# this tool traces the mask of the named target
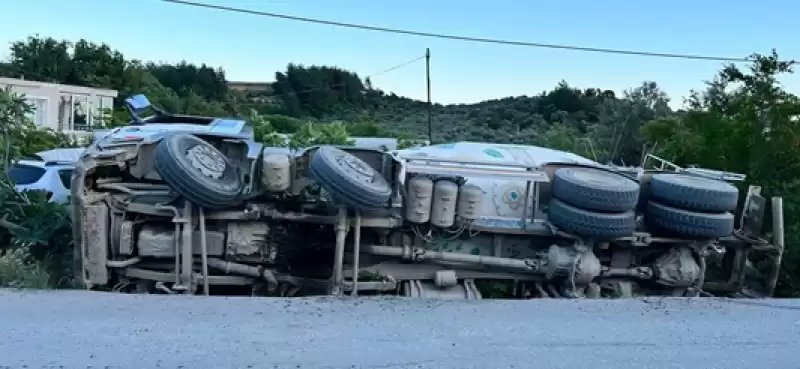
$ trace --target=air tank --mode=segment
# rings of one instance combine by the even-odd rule
[[[287,155],[279,154],[268,154],[263,157],[262,162],[262,183],[267,191],[274,192],[281,192],[289,189],[291,182],[291,165],[289,157]]]
[[[454,182],[447,180],[440,180],[435,183],[433,194],[433,201],[430,221],[433,225],[444,228],[447,228],[453,225],[455,221],[456,204],[459,188]]]
[[[426,223],[430,218],[434,185],[431,179],[424,177],[415,177],[408,181],[408,197],[406,206],[406,219],[413,223]]]
[[[459,192],[457,206],[457,213],[460,218],[467,220],[473,220],[478,217],[482,203],[483,196],[483,192],[480,187],[468,184],[469,185],[462,186]]]

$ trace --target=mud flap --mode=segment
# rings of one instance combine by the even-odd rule
[[[82,223],[83,225],[82,245],[84,262],[83,265],[86,278],[91,285],[104,285],[108,283],[109,275],[106,265],[108,255],[109,237],[109,208],[105,205],[100,204],[87,206],[85,212],[85,216]]]

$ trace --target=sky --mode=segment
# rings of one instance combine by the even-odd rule
[[[273,81],[276,71],[284,70],[288,63],[339,66],[364,77],[420,57],[430,47],[432,101],[440,103],[469,103],[508,96],[533,95],[552,88],[563,79],[573,87],[610,89],[619,92],[648,80],[657,82],[677,106],[691,89],[701,89],[725,63],[721,62],[656,58],[465,42],[351,29],[193,7],[154,0],[71,0],[1,0],[0,44],[6,45],[34,34],[69,40],[84,39],[107,43],[131,59],[170,62],[185,60],[224,68],[229,81]],[[436,33],[577,46],[745,58],[753,53],[769,53],[774,47],[782,58],[800,60],[800,28],[796,27],[800,1],[765,0],[760,2],[709,0],[640,1],[624,0],[514,0],[195,0],[199,2],[307,17]],[[421,60],[372,78],[374,87],[408,97],[426,99],[425,62]],[[800,76],[790,76],[782,80],[788,90],[800,94]],[[8,58],[8,49],[0,49],[0,57]]]

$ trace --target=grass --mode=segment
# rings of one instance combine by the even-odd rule
[[[0,253],[0,286],[13,288],[36,289],[48,289],[53,288],[51,281],[51,277],[47,270],[38,262],[34,261],[26,251],[21,249],[11,249]]]

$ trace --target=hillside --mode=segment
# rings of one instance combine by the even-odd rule
[[[666,96],[654,82],[646,82],[618,97],[611,91],[593,88],[577,89],[563,82],[551,89],[536,96],[511,97],[474,104],[434,105],[432,109],[433,141],[444,142],[462,140],[534,144],[575,151],[585,155],[591,155],[589,141],[598,160],[631,163],[640,161],[643,142],[638,128],[654,119],[668,117],[671,113]],[[386,131],[407,133],[419,137],[427,137],[427,103],[388,93],[373,87],[368,79],[363,81],[355,74],[337,68],[289,65],[286,71],[276,73],[272,109],[264,107],[264,113],[275,113],[323,121],[340,120],[351,122],[376,122]]]
[[[372,86],[372,82],[339,67],[288,65],[286,70],[277,72],[271,89],[262,88],[245,91],[238,85],[231,90],[222,69],[185,62],[169,65],[128,59],[110,46],[83,40],[72,42],[42,37],[32,37],[12,44],[9,63],[0,66],[0,75],[71,84],[112,88],[120,91],[121,97],[143,92],[155,103],[169,111],[195,114],[249,116],[251,109],[283,122],[273,126],[285,134],[298,129],[296,119],[324,122],[339,120],[358,125],[356,134],[367,135],[375,134],[427,138],[427,105],[423,102],[401,97]],[[591,156],[587,138],[591,139],[598,160],[631,163],[640,161],[643,143],[637,128],[650,120],[669,115],[666,97],[654,82],[647,82],[622,96],[615,96],[613,92],[594,88],[578,89],[564,82],[537,96],[512,97],[473,104],[437,105],[432,107],[433,137],[435,142],[463,140],[535,144],[570,150]]]

